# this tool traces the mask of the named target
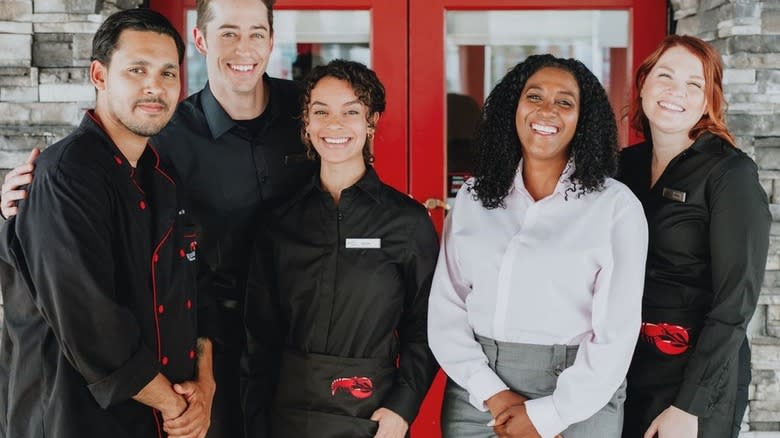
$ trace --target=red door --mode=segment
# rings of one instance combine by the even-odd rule
[[[293,51],[293,56],[319,50],[320,58],[361,56],[360,48],[366,45],[370,53],[365,60],[377,73],[386,87],[388,100],[387,111],[380,120],[375,151],[377,170],[384,181],[426,203],[439,230],[448,198],[469,172],[470,157],[463,153],[483,100],[496,80],[510,67],[531,53],[551,52],[559,56],[579,58],[595,72],[607,89],[618,119],[624,145],[635,140],[627,131],[625,117],[621,117],[629,100],[632,72],[666,35],[666,1],[649,0],[278,0],[275,9],[275,52]],[[444,378],[440,372],[412,428],[412,436],[418,438],[438,438]],[[185,34],[196,0],[150,0],[151,7],[162,12]],[[362,37],[332,31],[322,24],[335,21],[350,26],[363,19],[368,21],[368,33]],[[298,39],[285,50],[279,42],[297,31]],[[291,16],[297,11],[326,14],[313,18]],[[316,35],[301,35],[312,26],[324,28]],[[283,66],[279,74],[268,70],[271,75],[285,75]],[[307,25],[289,30],[304,21]]]
[[[284,64],[286,55],[288,61],[297,55],[302,55],[313,49],[320,62],[327,61],[334,57],[351,58],[368,63],[378,74],[386,88],[387,100],[387,110],[380,120],[375,143],[376,167],[384,182],[405,191],[408,185],[408,88],[407,77],[408,33],[407,6],[404,1],[370,0],[278,0],[274,8],[275,41],[271,63]],[[162,13],[189,39],[194,20],[195,0],[150,0],[150,7]],[[185,76],[189,75],[193,62],[200,61],[200,55],[194,52],[192,45],[188,44],[187,64],[185,68]],[[370,58],[364,59],[354,52],[364,41],[370,52]],[[194,92],[205,84],[204,79],[200,83],[189,87],[189,93]],[[357,29],[352,32],[342,32],[333,25]],[[279,71],[292,70],[293,66],[279,65]],[[365,26],[365,42],[360,34]],[[363,27],[360,21],[364,19],[368,22]]]

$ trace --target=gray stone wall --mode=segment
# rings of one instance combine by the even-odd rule
[[[695,35],[711,42],[722,53],[725,67],[725,90],[729,104],[728,122],[741,147],[753,156],[760,167],[761,181],[769,195],[775,220],[765,282],[758,309],[750,328],[753,350],[753,380],[749,412],[750,430],[780,432],[780,115],[780,0],[671,0],[678,33]],[[32,147],[49,145],[69,132],[82,116],[83,110],[93,106],[95,92],[88,80],[87,69],[92,35],[106,15],[118,10],[139,6],[143,0],[0,0],[0,169],[8,169],[22,162]]]
[[[780,23],[780,0],[672,0],[677,33],[695,35],[711,42],[722,54],[725,70],[725,91],[728,104],[728,126],[737,138],[739,146],[754,157],[760,169],[760,179],[769,196],[774,220],[765,280],[757,311],[749,329],[753,351],[753,382],[750,389],[750,405],[748,415],[750,430],[763,431],[780,431],[780,224],[780,127]]]

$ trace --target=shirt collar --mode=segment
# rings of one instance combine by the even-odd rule
[[[705,132],[699,136],[691,146],[690,148],[699,152],[715,154],[721,154],[724,150],[724,146],[728,143],[716,135],[710,132]]]
[[[201,100],[204,114],[213,138],[216,139],[220,137],[237,125],[237,122],[231,118],[213,94],[208,82],[201,93]],[[265,72],[261,80],[268,85],[268,89],[270,94],[268,104],[263,114],[268,113],[272,118],[278,115],[280,104],[275,96],[273,82]]]
[[[576,184],[571,180],[576,168],[573,155],[568,160],[564,168],[553,192],[553,194],[560,194],[564,196],[564,199],[568,199],[568,194],[576,192]],[[513,191],[515,189],[521,190],[527,193],[527,191],[524,184],[522,172],[523,159],[521,158],[514,181]]]
[[[135,171],[119,148],[107,133],[102,122],[94,111],[91,109],[86,111],[81,123],[80,124],[80,129],[93,133],[103,139],[105,145],[113,156],[113,160],[118,169],[122,169],[127,172],[128,176],[132,176]],[[149,167],[150,168],[159,168],[160,158],[156,150],[147,142],[146,147],[136,163],[136,169]]]
[[[380,203],[380,192],[382,184],[373,167],[369,165],[363,177],[353,186],[370,195],[377,203]]]
[[[344,192],[359,190],[369,195],[376,203],[381,203],[381,191],[382,183],[373,167],[368,165],[365,173],[355,184],[345,189]],[[315,192],[325,193],[321,185],[320,176],[319,172],[315,172],[315,173],[307,186],[301,193],[304,194]]]

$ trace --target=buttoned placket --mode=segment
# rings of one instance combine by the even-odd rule
[[[544,209],[551,203],[561,202],[571,184],[568,179],[573,172],[573,163],[570,159],[553,192],[548,196],[537,201],[536,202],[524,186],[521,172],[515,177],[515,185],[510,192],[510,197],[515,191],[519,202],[527,203],[522,223],[517,231],[510,241],[502,258],[497,281],[497,292],[493,323],[493,332],[495,339],[508,339],[506,331],[506,321],[508,317],[509,302],[512,292],[512,275],[523,248],[528,242],[528,234],[533,232],[534,227],[539,221]]]

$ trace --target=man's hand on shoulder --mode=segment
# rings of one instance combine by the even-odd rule
[[[40,149],[34,148],[30,153],[25,163],[13,169],[6,174],[2,187],[2,191],[0,194],[0,211],[5,218],[10,218],[18,213],[17,204],[19,200],[26,198],[27,194],[26,190],[19,188],[23,186],[31,183],[33,176],[34,162],[40,153]]]

